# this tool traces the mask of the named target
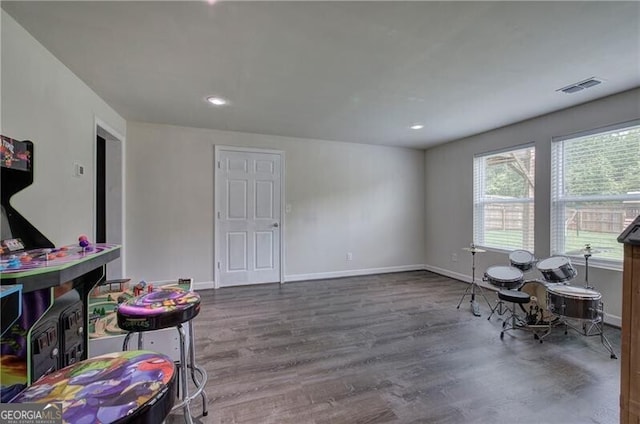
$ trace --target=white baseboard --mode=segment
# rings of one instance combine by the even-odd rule
[[[421,264],[417,264],[415,265],[408,265],[387,267],[364,269],[339,271],[303,274],[294,274],[284,276],[284,282],[294,282],[347,277],[380,274],[398,272],[425,270],[425,265]],[[193,282],[193,290],[202,290],[215,289],[215,281],[206,281],[204,282]]]
[[[337,278],[347,277],[368,275],[410,271],[425,270],[425,264],[416,264],[414,265],[409,265],[374,268],[339,271],[302,274],[298,274],[286,275],[284,279],[287,282],[291,282],[313,280]]]
[[[193,289],[197,291],[200,290],[214,289],[215,287],[214,281],[205,281],[203,282],[194,282],[193,285]]]
[[[284,276],[284,282],[297,282],[310,280],[314,280],[338,278],[369,275],[399,272],[416,271],[427,270],[459,280],[470,282],[470,277],[443,269],[422,264],[415,264],[413,265],[408,265],[363,269],[325,272],[302,274],[293,274]],[[194,282],[193,286],[195,290],[215,289],[215,281],[207,281],[205,282]]]
[[[619,328],[621,328],[621,317],[613,315],[607,314],[605,311],[604,318],[604,323]]]
[[[426,270],[458,280],[469,283],[471,283],[471,276],[455,272],[442,268],[430,265],[424,265],[424,269]]]

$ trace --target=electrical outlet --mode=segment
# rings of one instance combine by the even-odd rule
[[[346,260],[348,261],[352,261],[353,257],[352,252],[347,252],[346,255]]]
[[[451,256],[451,260],[452,262],[456,262],[458,261],[458,257],[457,253],[452,253]]]
[[[76,162],[75,164],[74,162],[74,176],[76,177],[80,177],[84,176],[85,172],[85,167],[81,164]]]

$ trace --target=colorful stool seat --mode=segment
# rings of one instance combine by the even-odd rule
[[[150,292],[128,300],[119,305],[117,312],[117,320],[119,327],[127,331],[123,344],[123,351],[128,350],[129,340],[132,334],[138,333],[138,349],[143,349],[143,332],[158,330],[173,327],[177,329],[180,341],[180,360],[177,364],[179,371],[179,381],[178,394],[180,401],[173,406],[173,410],[180,408],[183,409],[185,421],[189,424],[193,423],[190,410],[190,403],[197,395],[202,397],[203,416],[208,415],[206,394],[204,390],[207,379],[206,371],[195,363],[195,346],[192,319],[196,317],[200,310],[200,297],[197,293],[176,287],[163,287],[158,291]],[[187,374],[188,370],[196,390],[190,394]],[[183,327],[183,323],[187,323],[189,330],[188,342],[186,333]]]
[[[64,423],[78,424],[89,423],[143,423],[156,424],[162,422],[170,412],[174,403],[176,390],[175,365],[171,359],[164,355],[148,351],[139,350],[106,354],[82,361],[44,376],[12,399],[10,403],[53,403],[60,402],[62,406],[62,419]]]
[[[198,315],[200,308],[200,296],[196,293],[176,287],[171,287],[144,294],[121,303],[118,308],[117,314],[118,326],[126,331],[135,332],[151,331],[171,327],[189,321]]]

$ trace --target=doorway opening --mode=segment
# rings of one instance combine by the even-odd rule
[[[123,244],[124,238],[124,203],[125,199],[124,192],[124,146],[125,138],[96,117],[95,124],[95,167],[96,171],[95,186],[95,220],[94,227],[95,233],[93,238],[96,243],[109,243],[121,245],[121,256],[107,265],[106,279],[110,280],[123,278],[125,269],[124,248]]]

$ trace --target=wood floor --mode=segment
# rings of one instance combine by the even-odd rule
[[[318,423],[612,423],[618,423],[620,360],[612,359],[598,337],[587,337],[557,328],[540,345],[529,332],[520,330],[509,332],[500,340],[502,318],[495,316],[488,322],[488,305],[480,297],[482,317],[472,316],[467,296],[459,310],[455,308],[468,284],[425,271],[369,276],[202,291],[202,311],[195,321],[196,359],[208,372],[209,415],[202,418],[200,406],[195,402],[194,415],[199,423]],[[605,334],[619,354],[620,330],[605,325]],[[182,422],[181,415],[171,415],[167,423]],[[496,294],[488,293],[493,302]]]

